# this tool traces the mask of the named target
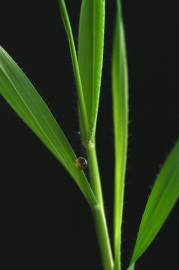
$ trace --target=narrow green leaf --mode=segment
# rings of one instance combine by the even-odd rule
[[[143,254],[150,245],[156,236],[170,213],[176,202],[178,198],[179,192],[179,139],[175,146],[169,155],[161,170],[159,175],[157,178],[149,198],[143,215],[138,234],[137,239],[131,261],[132,264],[137,261],[139,257]]]
[[[114,196],[114,240],[115,262],[115,269],[121,269],[120,261],[121,259],[121,228],[122,224],[123,204],[124,197],[125,177],[126,168],[127,152],[128,128],[128,77],[127,66],[126,53],[125,38],[123,22],[120,2],[117,1],[117,12],[115,28],[113,44],[112,69],[112,85],[113,107],[114,134],[115,160],[115,173]]]
[[[104,35],[105,13],[105,0],[83,0],[81,7],[79,28],[78,49],[78,56],[80,72],[84,95],[87,111],[89,122],[90,136],[90,140],[93,141],[95,134],[99,102],[100,91],[103,60]]]
[[[67,10],[66,5],[64,0],[58,0],[60,12],[63,21],[67,36],[68,39],[72,62],[74,74],[76,85],[78,97],[79,115],[80,127],[81,131],[81,135],[83,143],[84,144],[88,141],[89,127],[88,117],[87,113],[86,104],[83,91],[80,74],[77,56],[74,40],[71,26],[70,21]]]
[[[135,264],[133,264],[129,266],[127,270],[135,270]]]
[[[14,61],[1,46],[0,49],[0,93],[9,104],[19,116],[33,131],[41,140],[67,170],[73,178],[90,204],[95,204],[95,198],[90,186],[83,172],[79,171],[75,166],[76,157],[71,146],[68,141],[63,132],[56,121],[45,103],[37,92],[34,87],[23,72]]]

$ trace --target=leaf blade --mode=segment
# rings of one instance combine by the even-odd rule
[[[84,174],[75,168],[75,163],[76,157],[74,152],[71,146],[66,137],[51,113],[47,106],[26,76],[11,57],[7,53],[1,46],[0,48],[0,93],[8,103],[25,123],[26,123],[41,140],[72,176],[78,186],[89,203],[94,203],[95,199],[93,193],[87,180]]]
[[[67,36],[71,55],[73,69],[75,80],[77,90],[78,100],[79,114],[79,118],[81,133],[82,141],[84,145],[88,140],[89,128],[89,120],[88,118],[86,105],[84,95],[81,79],[78,62],[76,50],[71,25],[68,13],[65,2],[64,0],[58,0],[60,13],[61,15]]]
[[[126,269],[129,270],[135,270],[135,264],[133,264],[131,265]]]
[[[78,48],[78,56],[79,66],[85,101],[89,120],[90,140],[93,141],[95,136],[97,118],[98,112],[100,92],[103,60],[104,40],[105,16],[105,0],[83,0],[81,6],[79,27]]]
[[[138,234],[132,257],[131,262],[132,263],[136,262],[139,258],[146,250],[150,245],[160,230],[165,221],[169,215],[177,200],[178,200],[179,188],[179,139],[175,146],[169,155],[162,168],[158,177],[157,178],[149,198],[143,215]]]
[[[122,16],[121,5],[120,1],[117,1],[117,10],[113,43],[112,68],[112,88],[113,110],[114,141],[115,155],[115,170],[114,193],[114,240],[115,262],[115,269],[120,269],[121,259],[121,229],[122,225],[123,205],[124,195],[127,154],[128,128],[128,78],[127,63],[126,50],[124,29]]]

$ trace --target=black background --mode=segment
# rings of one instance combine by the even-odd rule
[[[0,98],[0,119],[1,127],[0,141],[2,217],[1,244],[3,251],[0,264],[6,263],[1,269],[53,269],[102,269],[90,210],[73,182],[65,171],[25,125],[16,116],[2,98]],[[178,136],[179,104],[176,73],[176,27],[176,1],[133,1],[125,0],[123,4],[128,54],[130,87],[129,91],[130,119],[129,149],[126,186],[125,209],[123,224],[123,266],[127,264],[131,254],[142,212],[149,193],[159,169]],[[78,129],[76,95],[71,63],[67,41],[63,26],[58,14],[57,1],[32,0],[28,1],[13,1],[1,0],[0,19],[0,43],[23,69],[46,101],[68,137],[78,155],[82,154]],[[97,135],[98,154],[105,196],[107,216],[110,221],[112,217],[113,167],[113,151],[111,101],[111,80],[110,76],[112,35],[115,8],[114,1],[107,1],[107,10],[104,68]],[[159,269],[177,269],[177,226],[178,204],[151,247],[139,261],[136,270]],[[67,1],[76,42],[80,1]]]

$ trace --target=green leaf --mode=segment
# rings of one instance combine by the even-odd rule
[[[75,167],[75,163],[76,157],[71,146],[68,141],[63,132],[56,121],[45,103],[37,92],[34,87],[23,72],[14,61],[1,46],[0,49],[0,93],[9,104],[19,116],[33,131],[41,140],[67,170],[73,178],[86,198],[90,204],[95,204],[95,198],[90,186],[83,172],[79,170]]]
[[[89,135],[89,125],[87,112],[85,100],[82,86],[79,68],[76,50],[72,31],[70,21],[67,10],[66,5],[64,0],[58,0],[60,12],[63,21],[67,36],[68,39],[72,62],[74,74],[76,85],[78,97],[79,117],[81,133],[82,141],[84,145],[85,145],[88,140]]]
[[[131,261],[132,264],[137,261],[139,257],[143,254],[150,245],[156,236],[170,213],[176,202],[178,198],[179,192],[179,139],[175,146],[169,155],[161,170],[159,175],[157,178],[149,198],[143,215],[138,234],[137,239]]]
[[[112,68],[112,85],[113,107],[114,136],[115,156],[115,172],[114,195],[114,240],[115,262],[115,269],[120,269],[121,251],[121,232],[123,209],[124,192],[125,182],[126,165],[127,155],[128,127],[128,77],[127,64],[126,53],[125,38],[123,22],[120,2],[117,1],[117,11],[115,29],[113,43]]]
[[[97,117],[98,112],[101,81],[103,60],[104,35],[105,13],[105,0],[83,0],[81,7],[79,28],[78,49],[78,56],[80,72],[84,95],[87,111],[89,122],[89,126],[90,140],[93,141],[95,136]]]
[[[135,270],[135,264],[133,264],[129,266],[127,270]]]

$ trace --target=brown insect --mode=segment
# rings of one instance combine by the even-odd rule
[[[75,162],[75,166],[80,170],[85,170],[88,166],[87,160],[83,157],[78,157],[76,161]]]

